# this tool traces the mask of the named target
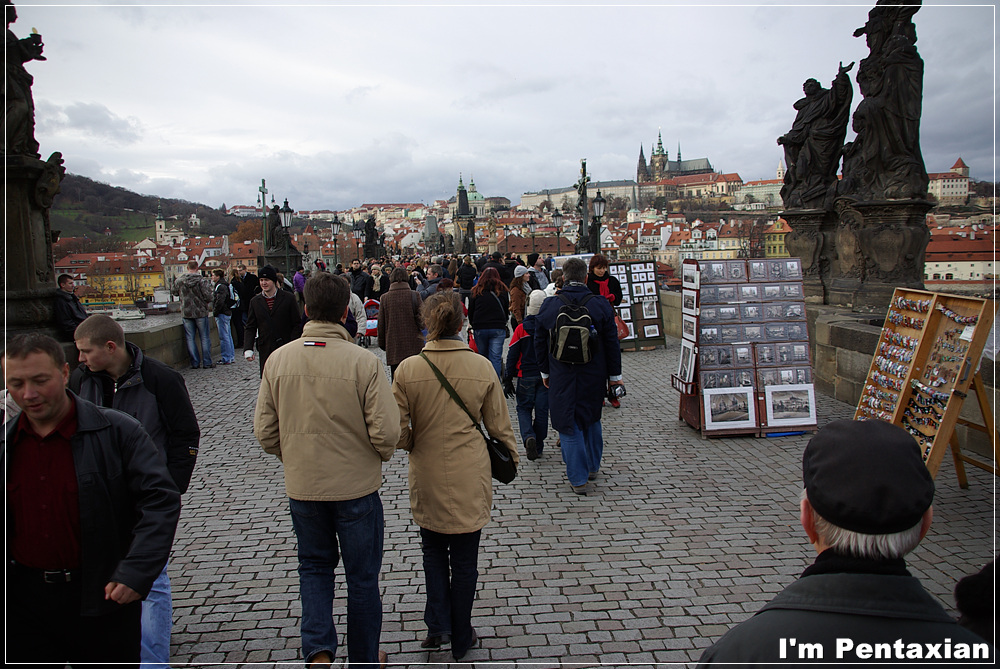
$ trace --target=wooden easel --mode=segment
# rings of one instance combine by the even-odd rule
[[[1000,453],[998,453],[998,438],[985,386],[982,380],[981,374],[977,372],[974,376],[970,390],[975,393],[983,421],[983,425],[961,418],[956,419],[956,423],[989,435],[992,443],[994,463],[1000,462]],[[962,453],[957,435],[953,430],[948,440],[952,453],[958,480],[961,488],[968,489],[968,483],[964,463],[966,462],[997,475],[996,466]]]

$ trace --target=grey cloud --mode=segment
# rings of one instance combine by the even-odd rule
[[[57,105],[42,100],[37,102],[38,133],[50,135],[67,131],[89,135],[94,138],[109,141],[117,145],[127,145],[136,143],[142,139],[142,127],[139,121],[133,117],[124,118],[115,114],[102,104],[78,102],[63,106]]]

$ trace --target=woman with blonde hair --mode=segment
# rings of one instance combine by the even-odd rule
[[[484,439],[472,420],[484,423],[486,432],[503,442],[516,464],[518,460],[515,438],[500,381],[487,360],[471,351],[460,337],[464,314],[458,293],[444,290],[429,297],[421,309],[427,330],[427,343],[420,355],[407,358],[397,366],[392,389],[400,411],[401,436],[397,447],[409,452],[409,484],[411,512],[420,530],[427,597],[424,614],[429,634],[420,647],[437,650],[450,639],[453,658],[460,661],[478,639],[470,621],[478,578],[477,560],[482,528],[489,522],[492,505],[491,464]],[[439,379],[438,372],[448,381],[466,409],[462,408]]]

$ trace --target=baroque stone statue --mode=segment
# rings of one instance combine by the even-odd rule
[[[10,25],[17,20],[16,10],[12,2],[7,0],[5,6],[7,30],[5,59],[6,63],[5,88],[4,92],[5,102],[5,138],[4,151],[5,155],[18,155],[39,158],[39,145],[34,136],[34,119],[35,109],[32,93],[33,78],[24,67],[24,63],[34,60],[47,60],[42,54],[43,46],[40,34],[34,33],[28,38],[18,39],[10,29]]]
[[[853,90],[847,74],[853,67],[853,62],[846,67],[841,63],[830,89],[825,89],[814,79],[807,79],[803,86],[805,96],[794,104],[797,114],[791,129],[776,141],[784,147],[787,168],[781,193],[785,209],[829,209],[832,205],[840,156],[850,112]]]

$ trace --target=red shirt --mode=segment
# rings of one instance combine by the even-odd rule
[[[51,433],[44,437],[37,436],[25,414],[21,415],[12,437],[12,453],[7,487],[9,508],[14,529],[11,545],[11,555],[18,563],[33,568],[54,570],[77,568],[80,564],[80,523],[78,487],[70,440],[77,430],[77,415],[75,403],[72,399],[69,413]]]

